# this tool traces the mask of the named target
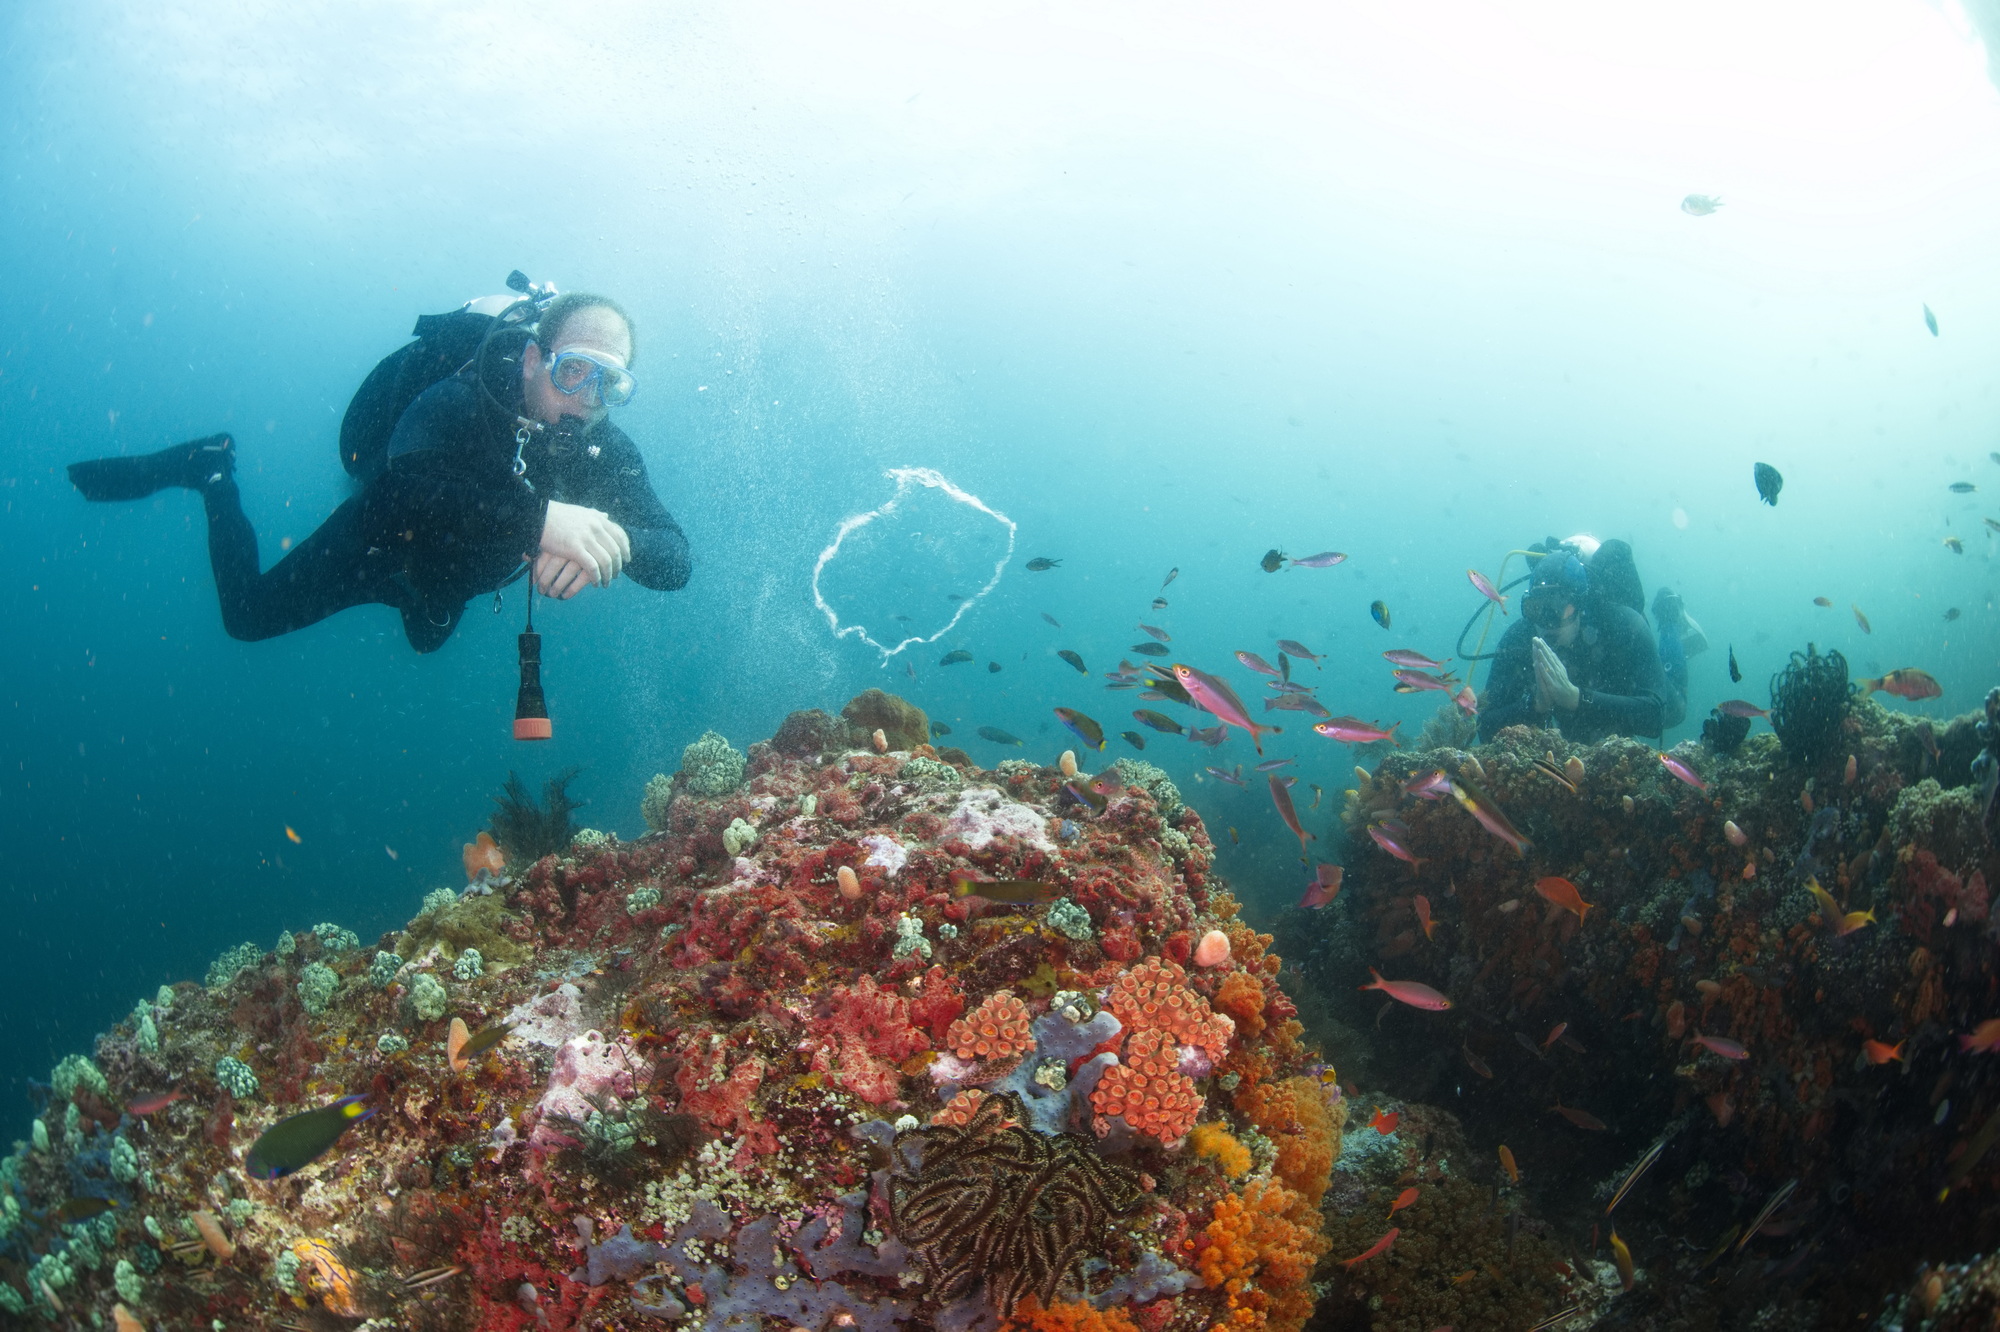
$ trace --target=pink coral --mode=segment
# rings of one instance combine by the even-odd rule
[[[991,995],[971,1014],[952,1023],[945,1041],[960,1058],[1005,1058],[1025,1053],[1034,1048],[1035,1042],[1030,1027],[1030,1014],[1025,1004],[1011,993],[1001,991]]]
[[[868,1054],[893,1061],[900,1061],[931,1047],[928,1038],[912,1024],[909,1002],[893,992],[880,989],[871,976],[862,975],[852,987],[835,987],[831,997],[833,1030],[837,1035],[853,1037],[864,1046]]]
[[[1091,1102],[1099,1117],[1099,1134],[1109,1131],[1108,1119],[1121,1115],[1132,1128],[1168,1143],[1183,1137],[1195,1124],[1204,1103],[1193,1082],[1178,1071],[1178,1050],[1171,1035],[1162,1029],[1141,1031],[1129,1041],[1125,1062],[1107,1069],[1091,1094]]]
[[[1187,972],[1177,964],[1154,957],[1118,976],[1104,1004],[1129,1031],[1165,1030],[1184,1043],[1198,1046],[1217,1062],[1223,1058],[1236,1027],[1229,1017],[1213,1013],[1206,999],[1186,986]]]

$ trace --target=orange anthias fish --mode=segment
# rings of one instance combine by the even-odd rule
[[[1300,841],[1302,856],[1306,851],[1308,842],[1316,840],[1315,835],[1304,830],[1298,817],[1289,793],[1289,781],[1272,772],[1268,779],[1271,798],[1273,803],[1287,827]]]
[[[462,845],[462,860],[468,882],[476,881],[482,871],[496,877],[505,870],[506,862],[504,854],[489,832],[482,831],[478,834],[475,842]]]
[[[1900,1041],[1893,1045],[1879,1040],[1870,1039],[1863,1042],[1863,1049],[1869,1064],[1878,1066],[1891,1061],[1904,1061],[1902,1052],[1905,1042]]]
[[[1393,1217],[1396,1212],[1412,1205],[1419,1199],[1420,1191],[1417,1187],[1412,1186],[1403,1190],[1391,1204],[1389,1216]]]
[[[1400,1120],[1400,1112],[1386,1111],[1378,1107],[1368,1126],[1373,1129],[1379,1134],[1385,1136],[1394,1132]]]
[[[1536,881],[1536,892],[1557,907],[1573,912],[1580,921],[1584,919],[1588,910],[1595,904],[1584,902],[1577,887],[1569,879],[1558,876],[1548,876]]]
[[[183,1099],[184,1093],[180,1090],[176,1089],[134,1100],[125,1107],[127,1113],[137,1118],[159,1112],[175,1102]]]
[[[1908,700],[1917,701],[1938,697],[1942,692],[1940,684],[1926,672],[1915,668],[1900,668],[1890,671],[1883,677],[1861,680],[1860,687],[1866,693],[1883,691]]]
[[[1391,1228],[1385,1235],[1366,1251],[1356,1257],[1343,1261],[1343,1267],[1351,1268],[1362,1262],[1386,1252],[1400,1235],[1400,1228]]]
[[[1428,897],[1423,894],[1416,894],[1413,898],[1413,906],[1426,939],[1433,938],[1434,922]]]
[[[1504,1144],[1499,1147],[1498,1152],[1499,1161],[1511,1183],[1518,1184],[1520,1180],[1520,1174],[1513,1154],[1509,1148]]]

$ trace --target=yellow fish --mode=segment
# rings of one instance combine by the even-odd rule
[[[1614,1227],[1609,1236],[1609,1242],[1623,1289],[1628,1292],[1632,1290],[1636,1283],[1636,1274],[1629,1247],[1621,1240]]]

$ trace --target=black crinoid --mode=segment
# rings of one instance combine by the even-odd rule
[[[898,1238],[916,1253],[923,1266],[931,1297],[943,1304],[972,1295],[984,1281],[987,1300],[1004,1315],[1029,1294],[1053,1305],[1057,1290],[1086,1256],[1103,1249],[1108,1222],[1136,1211],[1145,1198],[1137,1173],[1101,1158],[1090,1138],[1075,1134],[1044,1135],[1024,1126],[1026,1115],[1017,1095],[1007,1093],[985,1096],[966,1126],[932,1125],[898,1135],[889,1190],[891,1223]]]
[[[497,808],[491,819],[493,835],[513,864],[524,867],[545,856],[566,850],[575,833],[570,814],[585,803],[569,796],[567,789],[580,770],[571,767],[544,783],[544,805],[537,804],[523,781],[511,771],[500,795],[493,798]]]
[[[1834,753],[1840,742],[1852,700],[1848,663],[1837,649],[1821,656],[1810,643],[1806,654],[1791,653],[1790,664],[1772,679],[1769,720],[1788,756],[1809,767],[1816,766]]]

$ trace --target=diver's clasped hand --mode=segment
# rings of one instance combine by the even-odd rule
[[[537,588],[546,596],[568,600],[589,585],[607,586],[631,558],[631,542],[624,529],[601,510],[552,500],[548,505],[539,553],[535,558],[534,575]]]
[[[1544,639],[1537,637],[1532,640],[1536,683],[1536,709],[1539,714],[1555,710],[1572,711],[1579,705],[1581,689],[1570,682],[1566,669],[1554,650]]]

